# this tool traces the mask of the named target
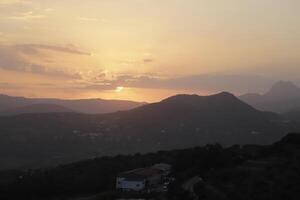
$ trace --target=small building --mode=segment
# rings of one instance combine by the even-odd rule
[[[156,164],[152,166],[153,169],[157,169],[162,171],[164,176],[166,176],[170,174],[171,172],[172,166],[168,164],[162,163],[158,163],[160,164]]]
[[[123,191],[143,191],[147,190],[148,191],[161,185],[163,179],[166,174],[169,173],[170,167],[170,166],[160,164],[147,168],[142,168],[136,169],[129,171],[123,172],[118,175],[116,179],[116,188]]]

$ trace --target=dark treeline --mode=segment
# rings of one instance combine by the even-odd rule
[[[55,197],[69,197],[98,194],[114,190],[115,184],[115,177],[120,172],[136,168],[150,166],[156,163],[164,162],[173,165],[173,176],[176,177],[176,181],[170,188],[168,195],[168,199],[188,199],[189,194],[183,191],[181,186],[184,181],[196,175],[202,177],[204,181],[195,187],[196,194],[203,199],[270,199],[295,199],[299,195],[300,179],[300,135],[296,134],[291,134],[273,145],[267,146],[248,145],[242,146],[236,145],[228,148],[224,148],[218,144],[182,150],[164,151],[142,155],[138,154],[126,156],[104,157],[61,166],[55,168],[23,171],[6,171],[0,173],[0,189],[1,199],[45,199]]]

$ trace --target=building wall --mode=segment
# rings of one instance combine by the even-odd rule
[[[135,181],[127,180],[124,178],[117,178],[117,182],[116,185],[117,189],[128,190],[137,191],[141,191],[145,189],[145,181],[143,180],[139,181]]]
[[[163,175],[166,176],[170,174],[172,166],[168,164],[162,163],[158,163],[160,164],[156,164],[152,166],[152,168],[161,170],[162,172],[163,170]]]
[[[150,177],[147,179],[147,183],[150,184],[147,186],[151,186],[150,187],[154,185],[158,185],[161,181],[162,180],[162,176],[161,175],[158,175]]]

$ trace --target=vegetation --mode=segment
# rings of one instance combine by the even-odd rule
[[[300,135],[296,134],[290,134],[280,141],[270,146],[263,146],[251,145],[241,146],[237,145],[227,148],[223,148],[219,144],[181,150],[163,151],[143,155],[138,154],[127,156],[104,157],[80,162],[72,164],[59,166],[55,168],[23,171],[8,171],[0,173],[0,189],[1,199],[43,199],[59,197],[62,199],[66,197],[71,197],[83,195],[92,195],[99,194],[97,198],[104,199],[113,199],[116,195],[113,191],[115,187],[115,178],[118,173],[127,170],[136,168],[149,166],[156,163],[163,162],[170,163],[173,167],[173,174],[176,178],[176,182],[170,186],[167,196],[168,199],[188,199],[190,194],[182,189],[182,184],[188,179],[196,175],[203,178],[203,182],[199,183],[195,186],[195,193],[202,199],[236,199],[257,200],[268,199],[272,200],[281,199],[295,199],[299,196],[300,176]]]

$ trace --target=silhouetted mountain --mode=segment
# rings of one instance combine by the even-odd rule
[[[50,104],[64,107],[75,112],[90,114],[94,114],[107,113],[114,112],[122,110],[128,110],[146,104],[144,103],[121,100],[115,100],[93,99],[83,99],[73,100],[53,99],[33,98],[15,97],[4,95],[0,95],[0,114],[4,114],[8,110],[16,110],[20,108],[28,106],[32,106],[36,104]],[[17,110],[16,113],[20,113]]]
[[[128,111],[120,113],[119,116],[123,116],[124,119],[128,120],[132,120],[132,122],[138,121],[146,126],[149,122],[151,126],[155,123],[165,126],[170,124],[171,128],[176,127],[175,129],[186,126],[196,128],[211,126],[211,129],[216,124],[221,124],[225,126],[238,126],[241,124],[236,124],[239,120],[243,124],[251,123],[252,120],[259,121],[269,120],[271,118],[277,118],[276,114],[260,112],[241,101],[233,95],[226,92],[222,93],[210,96],[186,95],[178,95],[164,100],[158,103],[151,104]],[[252,129],[256,126],[254,125]]]
[[[181,95],[171,97],[158,103],[150,104],[132,110],[100,115],[87,115],[75,113],[29,114],[10,117],[0,117],[0,163],[3,168],[15,167],[20,166],[24,167],[47,166],[52,164],[63,163],[101,155],[110,155],[157,151],[158,150],[184,148],[218,142],[224,145],[253,143],[258,144],[268,144],[278,139],[285,133],[291,131],[291,125],[283,121],[279,115],[259,111],[246,104],[231,94],[225,92],[211,96]]]
[[[288,147],[286,146],[297,145],[299,149],[300,145],[300,134],[298,133],[290,133],[279,141],[275,143],[272,147],[279,151],[284,152],[281,150],[275,148],[282,148],[282,147],[287,149]]]
[[[66,108],[62,106],[51,104],[34,104],[32,105],[24,106],[10,109],[4,110],[0,112],[0,115],[16,115],[30,113],[64,113],[75,112],[70,109]]]
[[[258,94],[246,94],[239,97],[240,99],[256,108],[260,110],[276,112],[283,113],[294,109],[300,107],[300,88],[291,82],[287,82],[281,81],[273,85],[273,87],[266,93],[262,95]]]

